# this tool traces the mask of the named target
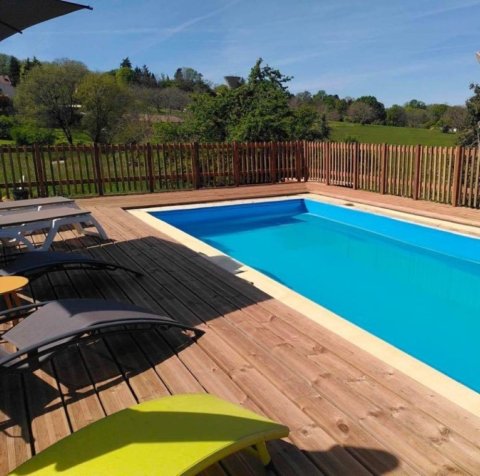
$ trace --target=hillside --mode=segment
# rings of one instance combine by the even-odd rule
[[[331,135],[331,139],[338,142],[343,142],[348,137],[355,137],[359,142],[366,143],[384,143],[402,145],[413,145],[452,146],[456,144],[457,134],[449,133],[443,133],[438,130],[434,130],[419,128],[399,127],[376,125],[363,125],[345,122],[332,122],[328,122],[332,130]]]

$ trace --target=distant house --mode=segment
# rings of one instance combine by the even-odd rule
[[[12,99],[15,94],[15,87],[12,85],[9,77],[5,75],[0,75],[0,93]]]

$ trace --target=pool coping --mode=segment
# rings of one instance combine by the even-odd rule
[[[302,194],[264,198],[232,200],[184,205],[154,207],[126,210],[131,214],[161,232],[167,235],[191,249],[221,268],[250,283],[269,295],[301,313],[311,320],[319,324],[394,368],[400,371],[475,415],[480,417],[480,394],[405,352],[374,335],[262,273],[248,266],[215,248],[169,224],[151,216],[148,212],[224,206],[235,204],[246,204],[306,198],[334,205],[356,209],[409,222],[477,238],[480,234],[480,228],[423,216],[321,195],[313,193]]]

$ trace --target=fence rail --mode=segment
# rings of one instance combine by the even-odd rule
[[[16,188],[28,189],[30,196],[66,195],[71,197],[116,194],[145,193],[181,189],[190,189],[309,180],[338,186],[480,209],[480,156],[478,148],[387,145],[296,141],[292,142],[230,143],[201,144],[195,143],[171,144],[104,145],[0,147],[0,194],[12,199]]]

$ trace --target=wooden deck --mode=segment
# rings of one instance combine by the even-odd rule
[[[147,276],[138,279],[125,272],[77,271],[54,273],[39,279],[31,288],[36,299],[68,297],[102,297],[134,302],[205,330],[206,334],[194,343],[177,331],[153,332],[113,337],[64,353],[32,375],[1,377],[0,382],[0,475],[5,474],[30,456],[83,426],[135,403],[170,394],[189,392],[209,392],[269,416],[288,425],[291,430],[290,439],[270,444],[274,464],[271,474],[285,475],[442,474],[480,474],[480,420],[437,394],[245,282],[210,263],[200,256],[128,214],[120,207],[128,207],[304,192],[311,188],[311,184],[284,185],[83,200],[81,205],[91,209],[113,241],[104,244],[91,237],[80,237],[72,231],[64,231],[54,245],[59,250],[82,250],[93,255],[143,269]],[[241,454],[223,461],[206,472],[211,475],[246,475],[261,470],[249,455]],[[354,191],[336,189],[342,198]],[[444,215],[459,211],[446,206]],[[336,187],[330,187],[323,193],[334,194]]]

